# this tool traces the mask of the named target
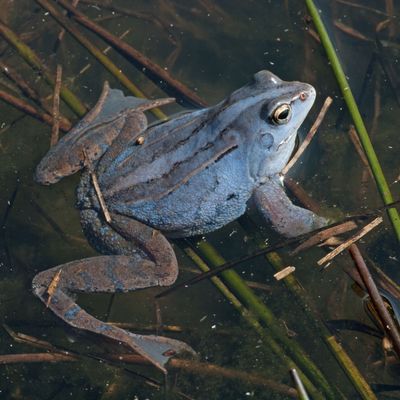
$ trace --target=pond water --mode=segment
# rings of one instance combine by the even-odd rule
[[[31,281],[37,272],[73,260],[96,255],[84,237],[74,203],[79,176],[72,176],[51,187],[38,186],[32,179],[34,169],[48,149],[51,128],[1,101],[0,116],[0,217],[2,221],[0,244],[0,336],[0,354],[27,354],[47,351],[35,345],[16,342],[6,329],[40,339],[77,354],[77,361],[66,362],[14,363],[0,365],[0,399],[164,399],[287,399],[286,387],[275,387],[273,383],[292,386],[288,364],[271,349],[271,322],[261,321],[255,330],[209,280],[178,291],[158,301],[159,314],[154,299],[157,288],[126,294],[79,295],[79,303],[89,312],[104,320],[129,324],[144,333],[159,333],[188,342],[198,353],[198,361],[226,368],[218,371],[192,362],[191,367],[170,369],[166,395],[163,375],[153,368],[106,360],[110,354],[119,353],[116,345],[69,328],[46,308],[31,292]],[[303,1],[263,1],[159,0],[134,2],[81,0],[78,8],[108,30],[131,44],[196,92],[209,104],[214,104],[248,81],[257,70],[269,69],[283,79],[308,82],[316,88],[317,100],[298,135],[303,139],[327,96],[331,96],[334,101],[316,137],[290,174],[319,206],[321,214],[341,218],[346,214],[359,214],[382,205],[376,186],[361,161],[348,134],[350,119],[324,51],[316,38]],[[398,385],[399,363],[393,360],[393,353],[384,351],[381,338],[363,332],[341,328],[340,320],[354,321],[374,327],[364,308],[362,297],[353,287],[353,282],[343,270],[352,266],[351,256],[344,252],[323,272],[316,265],[327,250],[316,247],[293,256],[289,247],[279,251],[282,266],[295,265],[298,297],[283,283],[272,278],[275,270],[267,260],[259,258],[235,267],[241,278],[260,284],[253,291],[273,315],[280,337],[303,350],[313,361],[334,393],[330,398],[361,398],[327,346],[325,337],[333,334],[380,399],[399,397],[400,391],[381,391],[384,385]],[[391,10],[392,1],[369,0],[356,4],[344,1],[323,1],[319,4],[355,95],[394,198],[399,199],[400,177],[398,126],[400,122],[398,85],[399,39],[398,8]],[[105,80],[113,87],[129,92],[68,33],[57,43],[60,26],[35,2],[27,0],[0,0],[3,21],[22,37],[53,72],[59,63],[63,68],[63,82],[88,106],[94,106]],[[177,281],[193,277],[198,269],[185,251],[190,245],[201,255],[198,243],[209,242],[228,260],[255,252],[260,242],[273,243],[283,240],[250,209],[249,215],[207,236],[174,243],[181,271]],[[360,242],[359,246],[369,265],[378,267],[397,283],[400,278],[400,250],[389,220],[385,218],[383,223]],[[27,65],[16,51],[2,39],[0,43],[1,61],[14,68],[51,105],[52,90],[41,76]],[[107,55],[150,98],[166,96],[160,89],[113,49]],[[0,89],[21,97],[14,84],[3,75],[0,79]],[[263,376],[264,386],[250,381],[248,377],[233,375],[237,371]],[[103,50],[108,46],[96,36],[79,27],[90,41]],[[62,102],[60,111],[73,121],[77,121],[76,115]],[[313,380],[314,387],[323,399],[329,397],[322,384]],[[168,114],[184,110],[180,105],[166,107]],[[338,328],[329,334],[325,321],[335,321],[328,326]],[[164,328],[157,327],[157,314],[161,315]],[[289,348],[282,346],[281,352],[292,358]]]

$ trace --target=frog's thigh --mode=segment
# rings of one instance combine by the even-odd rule
[[[147,260],[154,263],[150,273],[146,268],[146,274],[148,274],[149,284],[146,286],[167,286],[173,284],[178,276],[178,265],[174,251],[171,245],[164,235],[160,232],[134,219],[116,214],[111,213],[111,223],[106,223],[100,212],[92,209],[81,210],[81,222],[86,235],[93,246],[102,253],[109,254],[125,255],[132,257],[132,265],[134,265],[133,258],[142,261]],[[126,291],[136,289],[136,286],[131,288],[126,288]],[[150,283],[156,280],[158,283]],[[137,272],[139,267],[135,267]]]
[[[145,132],[147,128],[147,119],[144,113],[137,111],[134,109],[125,112],[123,125],[118,135],[108,148],[102,158],[99,165],[100,170],[107,168],[118,156],[122,151],[126,149],[129,145],[135,142],[139,136]]]
[[[284,189],[280,183],[278,177],[272,177],[254,191],[254,197],[257,207],[268,221],[270,221],[274,228],[281,234],[287,237],[294,237],[324,226],[327,224],[327,220],[306,209],[294,205],[287,196]]]
[[[42,272],[36,275],[33,282],[35,293],[39,294],[38,290],[47,289],[52,283],[55,276],[55,272],[59,273],[56,287],[66,292],[82,292],[86,293],[97,292],[126,292],[149,287],[163,285],[163,274],[154,262],[146,259],[138,261],[138,257],[133,257],[121,255],[114,255],[112,256],[102,256],[94,257],[73,261]]]

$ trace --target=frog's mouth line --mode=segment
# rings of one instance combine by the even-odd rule
[[[293,133],[281,141],[277,146],[277,150],[279,150],[279,148],[283,145],[287,144],[292,138],[294,136],[298,133],[297,132],[293,132]]]

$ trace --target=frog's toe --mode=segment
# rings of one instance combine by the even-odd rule
[[[151,335],[140,335],[129,332],[127,332],[135,344],[135,347],[138,346],[142,349],[146,349],[147,354],[151,356],[153,360],[157,360],[157,363],[161,366],[165,365],[171,357],[176,355],[185,353],[192,356],[196,356],[196,352],[190,346],[183,342],[178,340],[165,337],[161,336]]]

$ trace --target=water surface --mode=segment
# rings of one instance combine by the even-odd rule
[[[94,2],[82,1],[78,8],[117,36],[130,29],[125,39],[195,91],[211,105],[248,81],[255,71],[269,69],[285,80],[298,80],[311,83],[317,90],[317,101],[300,133],[303,138],[327,95],[333,96],[334,102],[316,138],[290,174],[321,206],[321,215],[336,210],[349,214],[380,206],[381,202],[375,186],[362,164],[348,136],[350,120],[323,49],[309,31],[310,25],[303,1],[154,1],[120,2],[108,3],[138,13],[137,17],[126,16]],[[1,102],[0,115],[0,215],[2,219],[0,246],[0,306],[2,321],[14,330],[83,354],[82,361],[67,363],[12,364],[0,366],[0,399],[161,399],[165,394],[128,370],[163,381],[155,370],[128,365],[111,365],[86,356],[116,350],[102,340],[69,329],[34,297],[30,288],[32,278],[37,272],[62,263],[96,254],[83,236],[74,202],[78,176],[70,177],[51,187],[41,187],[33,182],[32,173],[49,146],[50,128]],[[394,197],[399,198],[399,142],[398,138],[399,106],[382,64],[398,71],[398,20],[379,34],[384,46],[372,63],[376,27],[386,15],[326,0],[320,4],[362,112]],[[273,380],[292,385],[287,368],[210,283],[204,283],[180,291],[160,301],[163,324],[181,326],[183,333],[165,333],[190,343],[201,359],[228,368],[263,374]],[[67,33],[54,54],[55,44],[60,28],[49,15],[33,1],[1,2],[3,19],[23,37],[53,72],[57,63],[63,65],[63,80],[89,107],[95,103],[105,80],[129,93]],[[274,270],[265,260],[259,259],[236,269],[244,278],[268,285],[268,291],[255,290],[257,294],[275,314],[284,334],[299,342],[332,384],[348,398],[355,399],[358,395],[315,329],[308,322],[301,307],[282,282],[273,279]],[[352,289],[352,282],[342,269],[352,262],[347,254],[342,255],[322,274],[315,262],[326,253],[321,249],[313,249],[293,258],[286,249],[279,252],[285,264],[296,265],[296,277],[311,300],[320,320],[350,319],[373,326],[364,309],[361,298]],[[282,399],[286,396],[242,381],[180,372],[170,376],[170,385],[193,399]],[[78,300],[89,312],[112,321],[147,325],[156,324],[154,296],[158,289],[120,295],[81,295]],[[345,330],[334,333],[369,384],[393,384],[398,382],[398,367],[387,364],[380,339],[363,333]],[[250,220],[233,223],[206,237],[228,260],[254,251],[256,235],[269,244],[281,239],[252,212]],[[363,254],[395,280],[399,281],[399,249],[389,221],[383,224],[359,243]],[[11,65],[45,96],[51,96],[51,90],[40,76],[32,71],[13,49],[1,40],[1,59]],[[164,93],[112,49],[107,55],[150,97],[163,97]],[[32,346],[16,343],[2,327],[0,331],[0,354],[33,353],[41,350]],[[187,243],[175,243],[181,269],[180,279],[192,277],[194,265],[182,250]],[[366,40],[353,37],[334,26],[333,20],[352,27],[365,35]],[[369,1],[362,4],[386,13],[381,1]],[[3,75],[0,81],[1,89],[13,92],[13,87]],[[102,49],[108,46],[87,31],[86,36]],[[72,119],[77,117],[62,103],[62,111]],[[177,105],[167,109],[171,113],[183,110]],[[176,393],[171,398],[185,398]]]

